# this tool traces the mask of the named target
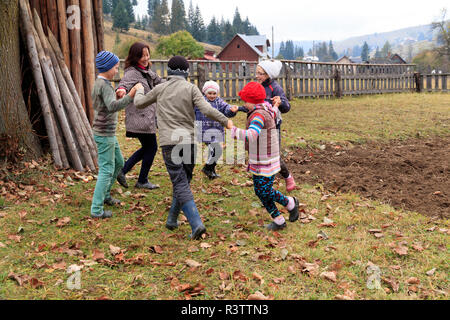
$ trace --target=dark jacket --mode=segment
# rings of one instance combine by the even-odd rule
[[[224,142],[224,128],[219,122],[212,120],[206,116],[195,106],[195,110],[197,133],[197,140],[200,142],[210,143],[213,142]],[[209,101],[205,96],[204,98],[211,106],[219,111],[227,117],[231,118],[237,115],[230,110],[230,105],[228,104],[222,99],[218,97],[213,101]]]
[[[288,99],[287,98],[282,87],[274,80],[270,79],[269,79],[262,83],[262,84],[265,89],[266,93],[266,101],[272,104],[272,100],[271,99],[276,96],[279,96],[281,99],[281,104],[278,108],[280,112],[277,113],[277,116],[276,123],[278,127],[281,124],[282,120],[281,114],[279,113],[286,113],[290,111],[291,106]]]
[[[130,103],[126,109],[126,117],[125,122],[127,134],[129,136],[133,136],[128,133],[135,133],[156,134],[156,103],[144,109],[137,109],[133,103]],[[128,93],[136,83],[140,83],[143,85],[145,94],[149,92],[157,85],[164,81],[158,75],[150,69],[147,70],[132,66],[125,70],[124,75],[119,84],[118,88],[124,88]]]

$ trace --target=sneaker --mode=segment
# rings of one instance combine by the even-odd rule
[[[144,184],[137,182],[135,186],[135,188],[146,189],[147,189],[151,190],[156,189],[161,187],[158,185],[156,185],[150,182],[144,183]]]
[[[108,211],[103,211],[101,215],[97,215],[91,214],[91,217],[94,218],[102,219],[111,218],[112,216],[112,211],[106,210]]]
[[[121,201],[117,199],[110,197],[112,198],[107,198],[104,200],[104,204],[111,206],[119,206],[121,205]]]
[[[206,232],[206,228],[202,225],[201,225],[188,237],[193,240],[200,240],[202,235]]]
[[[298,212],[299,206],[299,202],[297,198],[293,197],[295,204],[295,205],[293,209],[289,211],[289,220],[290,222],[294,222],[298,220],[299,216],[299,210]]]
[[[272,221],[271,223],[265,226],[266,228],[267,229],[271,231],[276,231],[281,230],[285,228],[286,228],[287,225],[285,221],[282,225],[279,225]]]
[[[289,176],[289,177],[285,179],[286,183],[286,188],[287,192],[291,192],[292,191],[296,188],[296,184],[294,178],[291,176]]]
[[[124,175],[123,171],[120,171],[119,175],[117,176],[117,180],[119,184],[125,188],[128,188],[129,187],[127,183],[125,173]]]

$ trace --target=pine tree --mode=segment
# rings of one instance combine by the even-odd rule
[[[362,49],[361,56],[362,61],[365,62],[363,61],[368,61],[369,59],[369,47],[367,43],[368,42],[364,42]]]
[[[334,61],[336,61],[338,58],[338,56],[334,49],[334,47],[332,42],[330,39],[328,51],[329,55],[332,59]]]
[[[205,40],[206,36],[206,28],[199,8],[197,4],[195,10],[191,27],[192,32],[191,33],[194,38],[198,41],[201,42]]]
[[[295,51],[295,60],[300,59],[300,60],[303,59],[304,55],[304,52],[303,47],[300,47],[296,46]]]
[[[375,54],[375,58],[381,58],[382,56],[381,52],[380,51],[378,46],[377,46]]]
[[[126,3],[124,2],[130,2],[126,0],[118,0],[118,2],[112,14],[113,20],[113,28],[117,28],[121,30],[125,30],[128,31],[129,29],[130,22],[130,18],[126,8]]]
[[[285,44],[283,40],[280,45],[279,54],[279,55],[283,56],[284,59],[285,57],[286,50],[285,48]]]
[[[222,41],[222,36],[219,24],[217,22],[215,17],[213,16],[207,28],[207,35],[206,42],[215,45],[221,45]]]
[[[240,34],[245,33],[243,29],[243,24],[238,8],[236,8],[234,16],[232,25],[235,31],[235,32]]]
[[[107,15],[111,14],[113,9],[112,4],[112,0],[103,0],[103,13]]]
[[[150,23],[152,22],[155,17],[155,13],[157,9],[160,4],[160,0],[148,0],[148,7],[147,12],[149,17]]]
[[[186,18],[186,14],[183,0],[172,0],[171,17],[170,24],[170,28],[172,33],[181,30],[186,30],[186,25],[187,23]]]
[[[385,58],[389,56],[391,52],[392,48],[389,42],[390,41],[386,41],[386,42],[383,47],[381,51],[382,57],[386,57]]]
[[[235,35],[235,32],[233,27],[229,21],[226,21],[224,25],[223,31],[223,35],[222,46],[225,46],[228,42],[232,40]]]
[[[161,34],[169,34],[170,32],[170,17],[167,0],[162,0],[162,2],[155,9],[154,17],[152,22],[152,26],[155,32]]]
[[[193,28],[195,16],[195,11],[192,2],[192,0],[190,0],[189,9],[188,7],[187,25],[187,30],[192,36],[193,32]]]

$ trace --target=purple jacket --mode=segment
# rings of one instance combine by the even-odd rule
[[[277,114],[276,124],[277,126],[281,125],[282,120],[281,115],[280,113],[286,113],[290,111],[291,106],[281,86],[274,80],[269,79],[262,83],[262,84],[265,89],[266,93],[266,101],[272,104],[271,98],[278,96],[281,98],[281,104],[278,108],[280,112],[278,113]]]
[[[210,143],[213,142],[224,142],[224,128],[219,122],[212,120],[201,113],[199,109],[195,106],[195,112],[197,132],[197,141],[200,142]],[[231,118],[237,115],[230,110],[230,105],[225,102],[225,101],[218,97],[214,101],[210,101],[204,96],[206,101],[211,104],[211,106],[219,111],[227,117]]]

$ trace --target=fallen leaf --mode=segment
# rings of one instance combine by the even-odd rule
[[[219,272],[219,276],[220,280],[229,280],[230,278],[230,274],[226,272]]]
[[[330,281],[334,282],[338,281],[336,279],[336,273],[334,272],[322,272],[320,275],[320,277]]]
[[[435,275],[434,274],[436,270],[436,268],[434,268],[430,270],[425,273],[429,276]]]
[[[404,256],[402,255],[407,255],[408,253],[408,248],[404,246],[401,246],[401,245],[394,248],[394,252],[395,252],[399,255]]]
[[[256,291],[255,293],[248,296],[247,299],[248,300],[269,300],[269,298],[264,295],[264,294],[259,291]]]
[[[414,277],[410,277],[407,281],[407,283],[411,285],[416,284],[420,284],[420,280],[418,278]]]
[[[398,292],[399,288],[399,284],[398,283],[394,278],[390,277],[391,278],[382,278],[383,282],[384,282],[390,285],[392,289],[394,292]]]
[[[114,245],[109,245],[109,247],[111,255],[115,256],[116,255],[120,253],[121,252],[121,248],[120,247],[112,246]]]
[[[207,243],[204,242],[200,244],[200,247],[203,249],[211,248],[213,246]]]
[[[200,267],[202,264],[197,262],[197,261],[191,259],[187,259],[185,262],[189,267],[194,268]]]
[[[162,247],[158,245],[153,245],[155,246],[150,246],[150,251],[158,254],[162,254],[163,252],[163,251]]]
[[[94,249],[92,255],[94,261],[97,261],[105,258],[105,256],[103,252],[97,249]]]
[[[8,239],[15,241],[16,243],[20,243],[22,238],[21,236],[15,235],[8,235]]]
[[[313,276],[317,276],[319,272],[319,265],[316,263],[304,263],[303,266],[302,272],[306,272],[311,275]]]
[[[71,221],[70,217],[63,217],[65,218],[58,219],[58,221],[56,225],[57,227],[61,228],[65,226]]]
[[[32,288],[37,289],[42,288],[44,286],[44,282],[41,281],[35,278],[31,278],[33,279],[29,279],[31,280],[29,281],[32,287]]]

